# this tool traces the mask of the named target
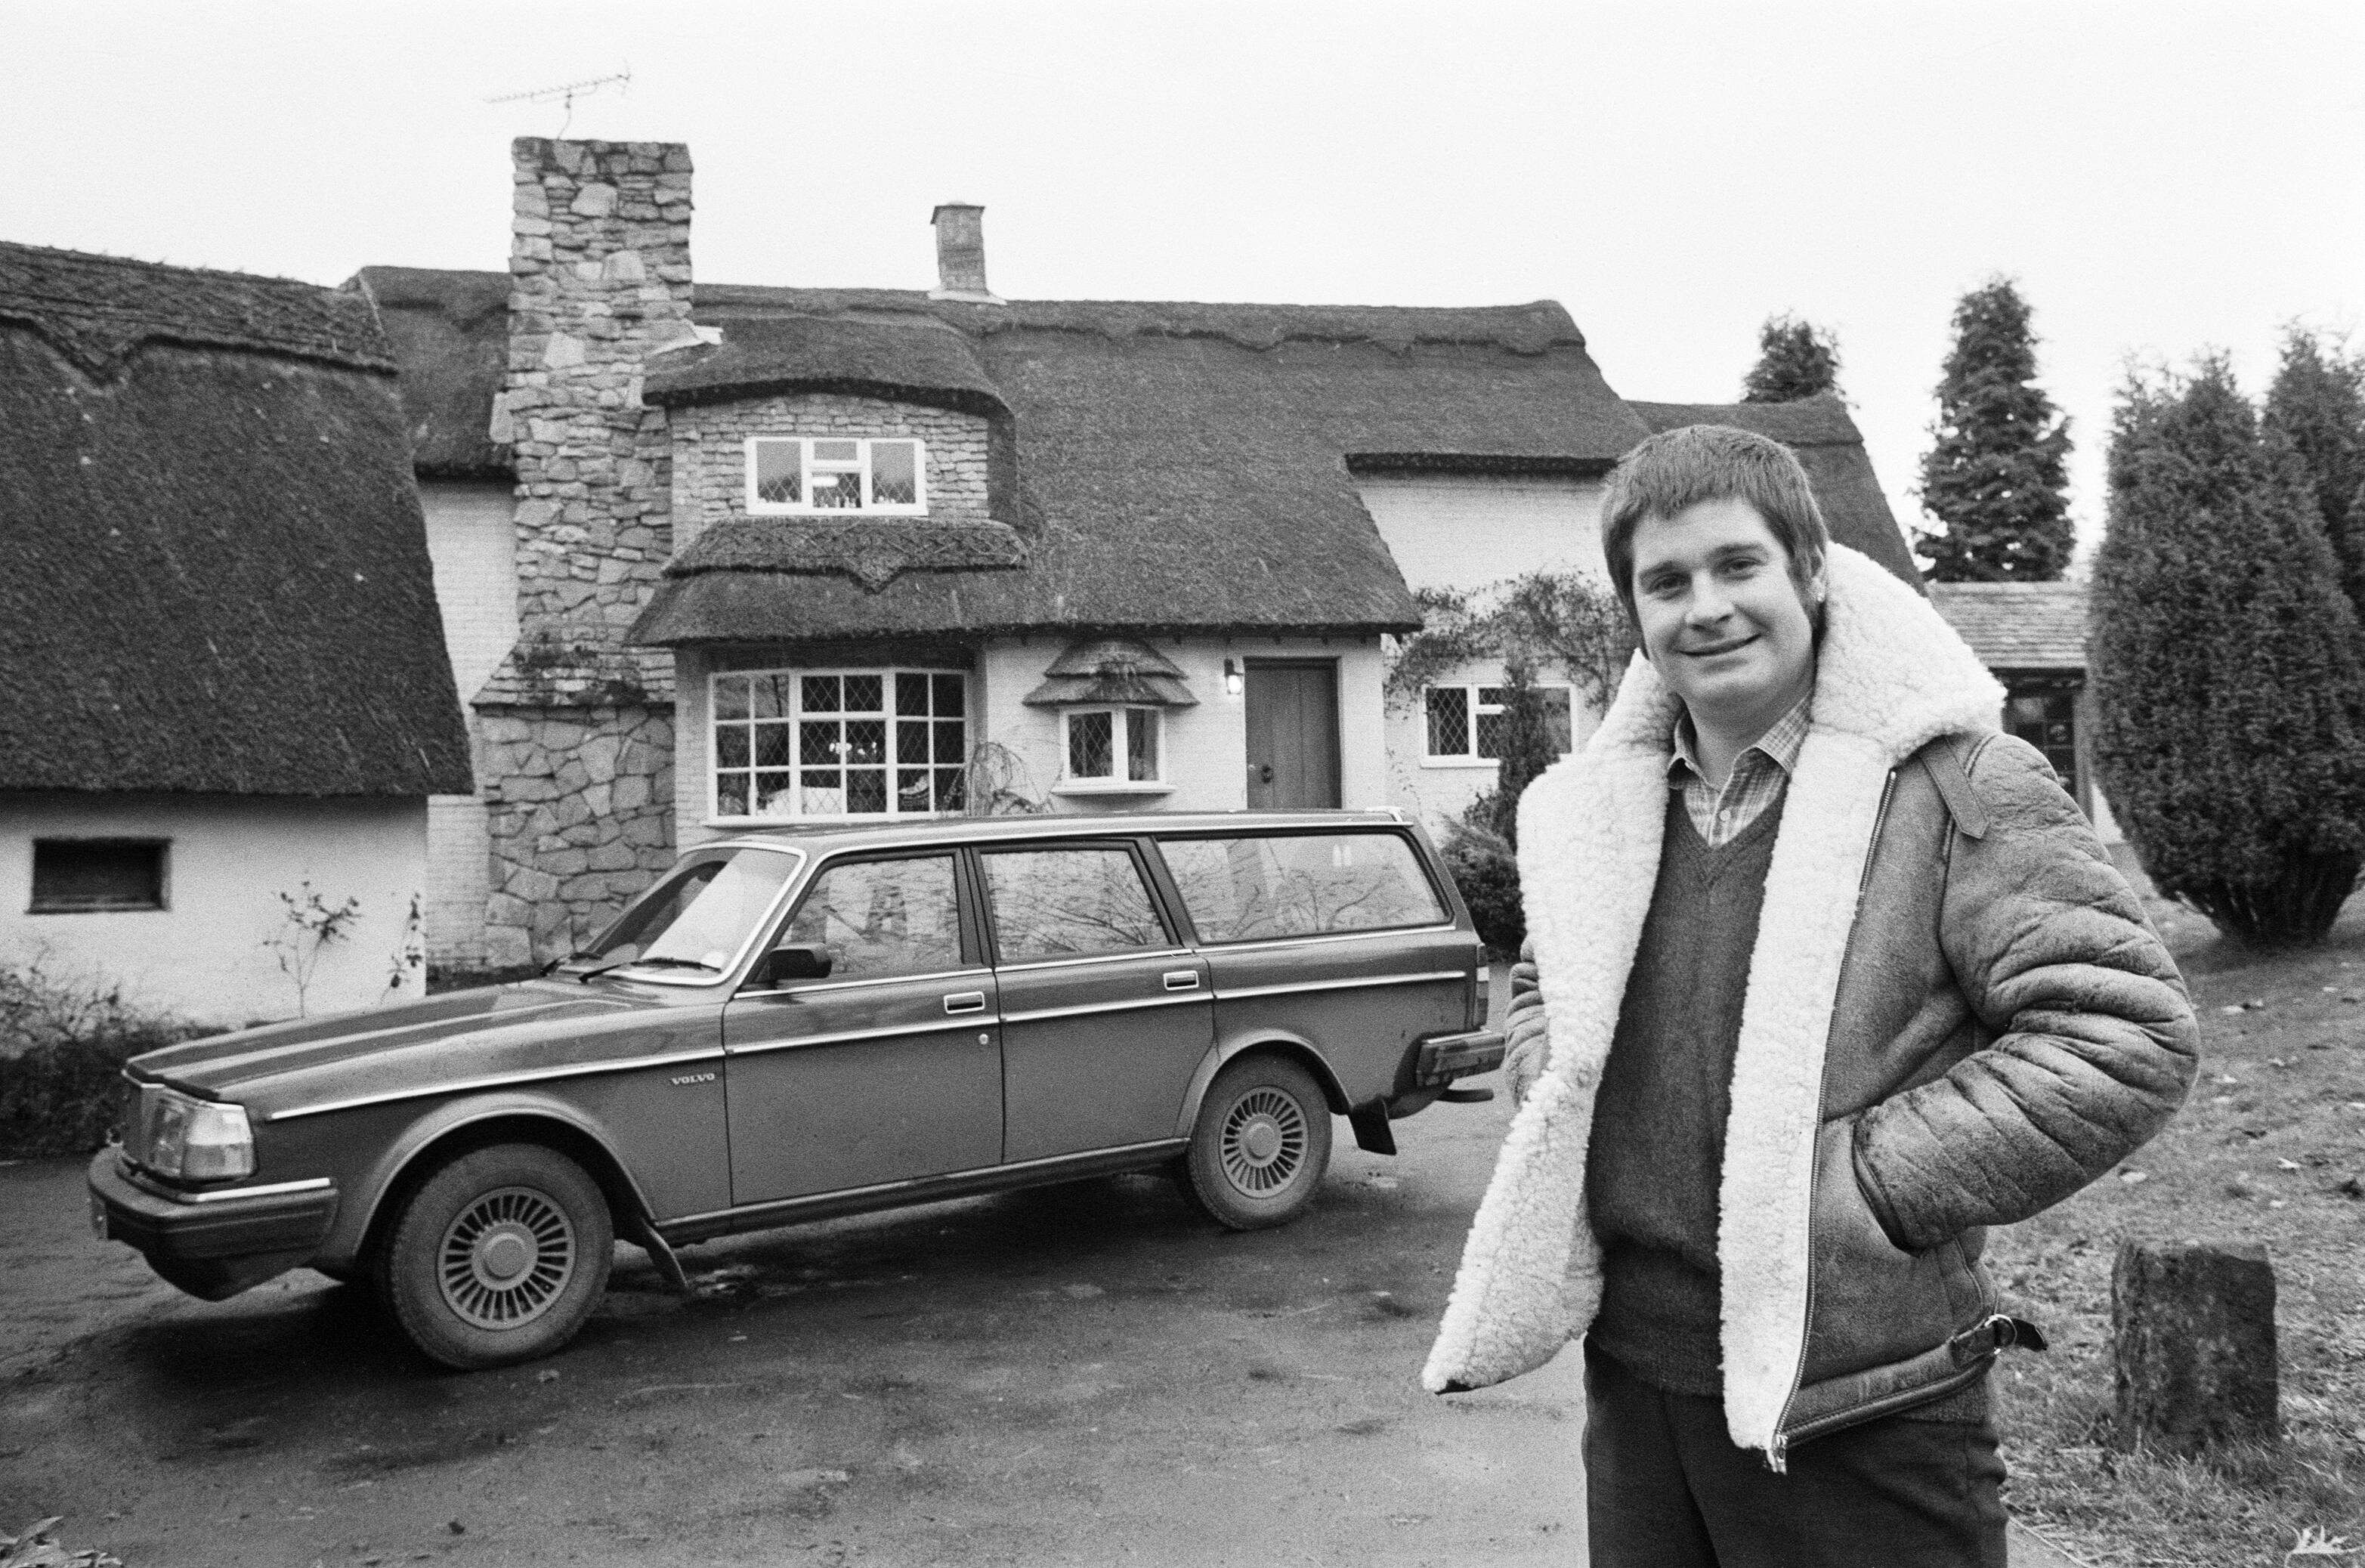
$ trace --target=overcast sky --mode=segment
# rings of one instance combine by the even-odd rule
[[[510,137],[559,133],[562,107],[486,99],[629,69],[632,81],[576,104],[570,135],[688,141],[697,166],[693,263],[704,282],[922,287],[934,282],[929,209],[947,199],[984,203],[990,282],[1004,297],[1465,305],[1557,298],[1575,316],[1610,385],[1630,398],[1731,400],[1768,313],[1792,309],[1839,332],[1845,387],[1898,513],[1907,523],[1955,298],[1995,272],[2015,276],[2036,311],[2043,383],[2075,420],[2074,506],[2089,542],[2102,520],[2100,467],[2113,389],[2130,355],[2180,363],[2204,345],[2231,350],[2246,388],[2262,390],[2284,322],[2354,330],[2365,317],[2365,5],[1754,5],[1736,6],[1437,4],[792,3],[148,4],[0,0],[0,239],[337,283],[365,263],[499,269],[506,261]]]

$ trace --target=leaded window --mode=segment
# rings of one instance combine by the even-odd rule
[[[1433,761],[1489,761],[1500,759],[1505,736],[1506,711],[1512,693],[1508,687],[1467,685],[1427,687],[1424,696],[1427,756]],[[1565,686],[1538,686],[1533,689],[1543,705],[1555,752],[1564,754],[1573,748],[1571,691]]]
[[[760,437],[747,441],[747,510],[760,514],[916,514],[925,512],[924,442],[909,438]]]
[[[1160,781],[1162,718],[1160,709],[1149,707],[1115,707],[1095,709],[1077,708],[1065,711],[1066,761],[1065,778],[1071,781],[1115,783],[1151,783]]]
[[[713,813],[718,819],[931,815],[965,810],[965,767],[969,753],[965,676],[958,671],[891,669],[736,671],[712,677]]]

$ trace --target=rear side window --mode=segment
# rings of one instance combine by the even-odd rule
[[[1203,942],[1224,943],[1444,923],[1449,917],[1409,842],[1395,834],[1377,832],[1261,835],[1251,837],[1161,840],[1160,847]]]
[[[1122,848],[1081,846],[1024,851],[989,851],[981,857],[1002,963],[1012,964],[1167,946],[1168,938],[1132,856]]]

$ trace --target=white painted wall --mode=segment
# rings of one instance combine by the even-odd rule
[[[1382,694],[1385,666],[1378,639],[1157,638],[1154,647],[1177,666],[1199,703],[1165,711],[1163,781],[1155,789],[1074,790],[1061,788],[1064,757],[1058,709],[1028,707],[1024,699],[1042,683],[1048,667],[1068,645],[1066,639],[1038,637],[990,643],[970,676],[971,741],[991,740],[1004,748],[1014,766],[1014,788],[1064,812],[1243,810],[1247,793],[1245,699],[1226,693],[1223,668],[1227,658],[1244,667],[1249,657],[1328,658],[1339,665],[1342,805],[1351,809],[1381,809],[1391,802]],[[732,831],[709,821],[709,674],[722,666],[700,650],[677,652],[676,843],[686,847]],[[762,660],[734,656],[729,667],[752,667]]]
[[[422,798],[312,800],[223,796],[0,793],[0,963],[39,962],[53,977],[121,984],[128,999],[207,1024],[231,1025],[297,1015],[298,992],[266,944],[288,929],[279,891],[300,895],[307,880],[331,907],[356,899],[360,916],[342,940],[321,952],[304,1006],[313,1015],[423,995],[424,969],[402,961],[424,938],[410,923],[413,908],[424,911],[429,812]],[[35,838],[126,837],[169,839],[165,910],[29,914]]]
[[[512,489],[501,483],[423,481],[420,485],[438,606],[472,743],[479,756],[476,716],[467,704],[506,656],[519,637]],[[488,961],[484,929],[488,886],[489,845],[485,806],[476,796],[432,796],[428,814],[428,924],[430,954],[435,963],[478,968]]]
[[[1536,570],[1586,571],[1607,580],[1597,530],[1603,486],[1597,480],[1545,476],[1500,476],[1458,473],[1363,477],[1358,483],[1362,498],[1409,587],[1474,590]]]

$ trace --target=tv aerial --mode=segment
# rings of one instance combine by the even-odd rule
[[[611,74],[578,80],[544,88],[492,97],[484,100],[488,106],[518,102],[532,104],[561,103],[566,114],[557,136],[563,139],[571,124],[573,106],[577,98],[591,96],[612,85],[621,95],[628,94],[633,73],[627,62],[622,70]]]

